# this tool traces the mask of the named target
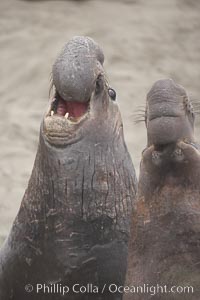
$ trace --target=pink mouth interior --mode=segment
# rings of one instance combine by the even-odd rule
[[[60,116],[65,116],[66,113],[69,113],[69,117],[78,118],[82,116],[87,112],[88,108],[89,102],[84,103],[80,102],[70,101],[65,101],[61,99],[60,99],[58,103],[56,114]]]

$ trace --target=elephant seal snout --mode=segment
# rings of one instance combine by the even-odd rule
[[[194,141],[194,110],[191,102],[184,88],[176,83],[171,79],[165,79],[161,80],[158,80],[152,87],[147,96],[146,107],[146,121],[148,140],[148,145],[154,144],[155,145],[160,145],[167,144],[175,142],[179,139]]]

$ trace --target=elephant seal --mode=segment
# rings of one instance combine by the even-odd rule
[[[146,105],[147,148],[143,151],[139,178],[136,210],[133,214],[130,240],[128,254],[128,264],[125,285],[127,289],[124,293],[123,300],[171,299],[191,299],[195,300],[200,299],[200,199],[200,157],[199,148],[194,135],[194,109],[185,89],[170,79],[164,79],[156,82],[148,94]]]
[[[68,299],[72,300],[85,299],[121,299],[119,295],[109,293],[107,286],[110,283],[119,285],[123,283],[126,269],[127,247],[129,232],[130,215],[133,207],[136,188],[136,180],[134,168],[123,137],[123,126],[118,106],[115,101],[115,91],[109,87],[103,67],[104,56],[100,47],[91,39],[87,37],[73,37],[64,47],[53,66],[52,76],[55,89],[54,97],[50,102],[50,106],[42,121],[38,149],[32,173],[17,216],[7,239],[1,250],[0,257],[0,300],[46,299],[51,300]]]

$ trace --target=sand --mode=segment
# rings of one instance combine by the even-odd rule
[[[105,66],[110,84],[117,92],[117,98],[122,114],[126,141],[135,166],[138,173],[141,154],[146,142],[146,133],[144,123],[134,124],[134,115],[139,106],[144,106],[147,92],[156,80],[168,77],[172,78],[185,87],[192,99],[200,100],[200,0],[131,0],[49,1],[0,0],[0,47],[1,51],[0,60],[1,69],[0,76],[1,115],[0,122],[0,240],[6,236],[16,215],[30,176],[37,148],[39,128],[42,117],[47,107],[49,84],[52,63],[65,42],[75,35],[86,35],[95,39],[104,48],[105,58]],[[197,124],[196,135],[199,140],[199,122],[197,116]]]

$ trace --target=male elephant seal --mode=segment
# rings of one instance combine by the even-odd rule
[[[133,217],[128,256],[128,263],[126,281],[127,289],[124,293],[124,300],[169,299],[191,299],[200,300],[200,294],[200,168],[200,155],[194,135],[194,113],[193,108],[184,88],[178,85],[171,79],[157,81],[148,94],[146,108],[147,148],[143,151],[139,177],[137,207]]]
[[[55,88],[55,98],[50,102],[50,107],[42,122],[38,149],[31,177],[19,211],[7,240],[1,250],[0,295],[0,300],[51,299],[101,299],[121,299],[119,295],[109,293],[108,284],[122,285],[126,269],[127,246],[130,219],[136,187],[135,171],[124,141],[122,121],[118,107],[115,101],[115,92],[108,85],[103,68],[104,55],[101,49],[92,39],[85,37],[75,37],[64,46],[53,67],[53,84]]]

